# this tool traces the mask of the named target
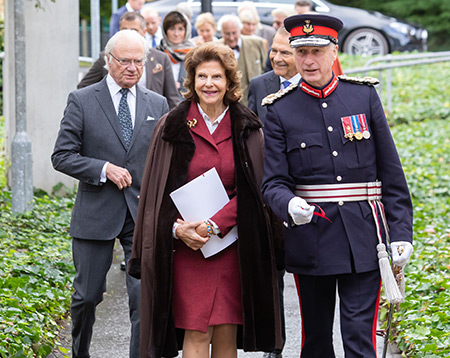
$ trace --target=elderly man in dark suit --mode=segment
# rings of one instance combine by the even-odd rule
[[[128,0],[126,4],[118,9],[117,11],[112,14],[110,21],[110,37],[111,37],[117,32],[120,30],[120,20],[123,15],[127,12],[139,12],[144,4],[146,0]]]
[[[143,74],[139,82],[139,84],[153,91],[166,97],[170,109],[174,108],[180,101],[180,100],[173,77],[172,65],[168,55],[155,49],[150,48],[147,56],[147,60]],[[92,66],[84,77],[80,82],[77,87],[79,89],[100,81],[108,72],[105,66],[105,52],[102,51],[99,57]],[[134,30],[143,36],[145,35],[145,29],[146,25],[144,17],[135,12],[127,12],[122,17],[120,23],[120,29]]]
[[[301,77],[296,68],[294,60],[293,51],[289,44],[289,34],[284,27],[280,27],[277,31],[274,37],[272,47],[269,53],[269,57],[273,70],[256,77],[250,81],[248,100],[248,107],[255,112],[264,124],[267,111],[267,107],[261,105],[262,100],[268,95],[277,92],[281,89],[286,89],[291,83],[298,83]]]
[[[102,300],[106,285],[106,275],[111,265],[115,238],[119,239],[124,251],[126,260],[130,256],[142,174],[150,139],[158,119],[168,111],[167,101],[164,97],[137,85],[145,64],[147,44],[144,38],[135,31],[122,30],[108,41],[105,51],[108,55],[109,74],[100,83],[72,92],[69,96],[52,157],[53,168],[79,180],[79,186],[76,201],[73,209],[70,230],[72,241],[73,258],[76,271],[71,307],[72,327],[72,357],[89,357],[89,348],[92,335],[96,307]],[[128,291],[131,327],[130,357],[139,357],[139,332],[140,282],[127,274],[126,282]]]

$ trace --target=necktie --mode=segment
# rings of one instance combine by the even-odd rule
[[[291,83],[290,81],[286,80],[282,82],[281,85],[282,88],[280,89],[284,89],[288,87]]]
[[[127,88],[123,88],[119,91],[122,95],[121,99],[119,103],[118,113],[118,117],[126,147],[128,149],[131,139],[133,131],[132,121],[131,116],[130,110],[127,101],[127,94],[129,90]]]
[[[156,47],[156,41],[155,36],[152,36],[152,46],[153,48]]]

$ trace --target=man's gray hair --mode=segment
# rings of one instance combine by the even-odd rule
[[[219,20],[217,25],[219,31],[222,31],[222,27],[224,23],[232,22],[236,24],[240,31],[243,27],[243,25],[241,21],[238,16],[234,15],[226,14],[228,15],[223,15]]]
[[[118,32],[109,39],[105,47],[105,68],[109,71],[109,64],[113,59],[111,55],[118,41],[134,39],[134,40],[141,41],[145,54],[145,60],[146,60],[150,47],[148,41],[136,31],[126,29],[128,30],[122,30]]]

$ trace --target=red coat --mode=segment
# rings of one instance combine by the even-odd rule
[[[175,329],[172,316],[172,296],[173,250],[172,225],[179,214],[168,194],[187,182],[189,166],[197,149],[186,121],[191,102],[183,102],[160,120],[152,138],[142,181],[138,216],[135,228],[132,256],[128,264],[129,273],[135,277],[141,278],[141,357],[159,358],[176,356],[181,348],[179,331]],[[272,235],[266,208],[263,202],[260,187],[262,177],[263,163],[261,123],[253,112],[241,104],[235,103],[230,105],[231,132],[235,170],[237,223],[238,229],[238,248],[244,325],[238,329],[238,345],[246,351],[262,351],[271,352],[281,347],[281,331],[278,292]],[[223,226],[229,219],[215,218]]]

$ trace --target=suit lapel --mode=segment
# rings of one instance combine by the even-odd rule
[[[131,149],[138,135],[143,122],[146,118],[146,110],[149,106],[149,101],[148,94],[142,91],[139,85],[136,85],[136,105],[135,122],[134,127],[129,149]]]
[[[280,82],[279,77],[272,72],[272,75],[267,77],[265,80],[265,84],[267,92],[267,94],[275,93],[279,91],[280,89]]]
[[[99,84],[95,90],[96,91],[95,95],[100,107],[104,113],[111,125],[125,149],[126,147],[116,112],[115,111],[111,96],[106,81],[106,76]]]

